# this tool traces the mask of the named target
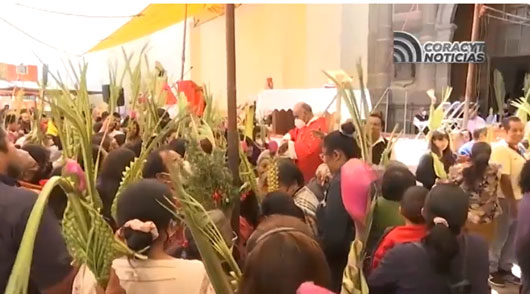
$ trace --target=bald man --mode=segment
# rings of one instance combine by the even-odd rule
[[[318,134],[327,133],[328,129],[326,120],[322,117],[315,117],[312,110],[308,104],[302,102],[295,105],[293,112],[295,120],[295,128],[288,133],[285,137],[288,140],[294,141],[294,145],[297,158],[296,162],[298,167],[303,172],[305,183],[309,182],[314,175],[318,167],[322,162],[320,157],[322,138],[323,137]]]

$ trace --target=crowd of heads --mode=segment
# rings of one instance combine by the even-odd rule
[[[242,242],[243,278],[238,292],[243,294],[295,293],[301,284],[308,281],[325,288],[331,287],[331,271],[317,236],[308,225],[306,213],[294,200],[298,192],[309,184],[295,162],[289,159],[275,159],[272,150],[264,147],[256,162],[258,176],[266,175],[273,159],[277,162],[278,190],[266,192],[262,199],[253,191],[241,199],[240,215],[252,228],[252,234]],[[138,122],[130,117],[122,118],[119,113],[104,112],[94,120],[92,142],[94,162],[101,161],[96,186],[103,203],[102,213],[113,229],[118,230],[128,247],[134,251],[150,256],[157,251],[163,251],[172,240],[179,228],[178,218],[161,204],[176,205],[171,176],[172,167],[185,161],[189,142],[182,138],[176,138],[155,149],[147,156],[142,172],[143,179],[126,187],[117,201],[117,219],[113,220],[111,209],[122,180],[124,172],[139,155],[142,149],[142,131]],[[459,254],[458,236],[462,234],[468,217],[469,197],[460,187],[452,184],[439,183],[430,190],[416,185],[416,178],[409,168],[401,164],[388,165],[377,184],[378,197],[399,204],[399,212],[406,222],[415,225],[425,226],[427,233],[421,241],[436,271],[443,275],[449,274],[452,260]],[[0,128],[0,169],[19,180],[37,185],[59,171],[62,166],[53,161],[50,149],[44,145],[24,144],[18,151],[9,137],[9,133],[26,134],[32,129],[30,112],[22,112],[19,120],[13,113],[5,116],[5,130]],[[349,121],[322,138],[321,151],[322,166],[315,172],[315,182],[324,190],[331,177],[337,176],[349,160],[361,157],[361,148],[356,144],[354,124]],[[489,164],[492,148],[486,141],[487,133],[486,128],[478,128],[472,133],[468,131],[459,132],[466,142],[474,140],[468,167],[463,170],[464,181],[471,186],[480,180]],[[429,151],[439,158],[446,171],[458,161],[451,147],[450,133],[435,129],[429,136]],[[520,119],[510,116],[501,123],[506,133],[506,143],[519,144],[523,137],[523,125]],[[371,114],[366,121],[373,141],[379,138],[385,126],[384,118],[379,114]],[[306,104],[298,104],[293,111],[301,126],[310,123],[314,116],[311,108]],[[526,163],[519,181],[524,193],[530,192],[530,165]],[[66,195],[59,195],[50,203],[59,218],[66,207]],[[201,258],[188,229],[184,233],[192,247],[186,257]],[[152,229],[148,232],[133,229],[135,220],[152,224]],[[198,142],[203,153],[212,154],[213,143],[205,139]],[[32,159],[23,166],[16,162],[21,151]],[[169,113],[159,110],[163,126],[169,122]],[[83,167],[82,155],[76,158]],[[52,193],[62,194],[60,188]],[[266,182],[261,182],[267,191]],[[58,138],[50,138],[53,143]]]

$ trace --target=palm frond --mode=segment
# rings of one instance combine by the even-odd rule
[[[527,122],[527,118],[530,114],[530,89],[526,92],[525,97],[520,97],[520,98],[513,101],[512,100],[512,105],[516,107],[517,107],[516,117],[517,115],[522,121],[526,123]]]
[[[28,288],[34,245],[39,226],[44,212],[52,189],[59,184],[59,182],[64,180],[59,177],[52,177],[43,188],[36,201],[30,213],[15,261],[4,293],[19,294],[26,294]]]
[[[359,83],[361,90],[361,99],[356,99],[352,83],[349,81],[340,82],[331,74],[325,71],[324,73],[329,79],[335,83],[338,93],[345,103],[347,108],[350,113],[356,133],[355,134],[354,139],[361,150],[362,158],[365,162],[372,163],[371,141],[370,134],[367,130],[363,119],[363,115],[367,115],[369,113],[368,108],[368,102],[365,93],[365,88],[362,73],[362,68],[360,62],[357,65]],[[357,101],[360,100],[362,105],[364,114],[360,111]]]
[[[498,112],[497,113],[502,116],[504,112],[504,101],[506,94],[505,84],[504,81],[502,73],[499,70],[495,69],[494,72],[494,78],[493,76],[494,83],[493,83],[497,105]]]
[[[202,258],[211,283],[217,294],[232,294],[233,292],[229,276],[225,274],[221,264],[221,259],[228,265],[236,283],[241,279],[242,273],[236,262],[233,258],[231,249],[228,246],[217,228],[202,205],[193,197],[186,192],[181,183],[180,171],[176,166],[170,170],[172,183],[175,188],[175,194],[182,206],[180,210],[184,216],[187,227],[189,228],[196,243]],[[170,201],[167,204],[161,203],[169,211],[175,215],[177,215],[174,207]]]
[[[115,220],[117,219],[117,215],[116,215],[118,199],[125,188],[132,183],[142,178],[142,173],[143,167],[148,156],[154,149],[161,145],[175,128],[178,124],[178,117],[174,120],[170,121],[162,131],[155,137],[147,143],[144,140],[144,146],[141,153],[139,157],[134,160],[129,167],[128,166],[124,172],[122,180],[118,189],[112,205],[111,211],[112,215]]]
[[[389,138],[388,137],[388,142],[387,146],[383,152],[381,158],[382,156],[380,163],[381,166],[387,166],[390,161],[390,155],[397,140],[403,135],[404,131],[405,130],[402,130],[398,133],[396,133],[399,125],[397,124],[396,124]]]

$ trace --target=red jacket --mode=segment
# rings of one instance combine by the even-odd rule
[[[403,226],[398,226],[394,228],[385,235],[376,250],[373,256],[372,270],[376,268],[383,259],[386,253],[391,249],[397,245],[404,243],[415,242],[420,241],[427,234],[427,230],[425,225],[407,225]]]
[[[322,162],[320,157],[322,140],[313,134],[314,131],[319,131],[325,133],[328,131],[326,118],[320,117],[311,121],[305,126],[299,129],[295,128],[289,132],[291,138],[294,142],[295,151],[297,156],[296,164],[302,172],[306,183],[310,181],[313,178],[318,167]]]

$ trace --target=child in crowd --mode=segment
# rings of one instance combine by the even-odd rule
[[[386,254],[380,264],[370,275],[367,281],[371,293],[420,294],[440,294],[457,293],[480,294],[490,293],[488,282],[488,244],[479,236],[466,233],[464,229],[467,218],[469,203],[469,199],[464,191],[456,185],[448,184],[438,184],[427,195],[422,213],[425,219],[428,234],[419,242],[412,242],[396,246]]]
[[[374,253],[372,264],[372,269],[375,269],[388,251],[397,245],[403,243],[420,241],[426,234],[426,230],[424,217],[422,215],[422,211],[428,190],[423,187],[415,186],[407,189],[403,196],[400,206],[400,212],[405,220],[405,225],[391,228],[382,239]]]
[[[165,253],[164,248],[174,231],[174,216],[159,203],[167,203],[171,196],[169,187],[153,179],[144,179],[127,187],[122,193],[118,201],[117,223],[120,228],[117,234],[123,239],[129,248],[139,254],[147,255],[147,259],[120,258],[113,261],[110,280],[106,290],[107,294],[138,294],[142,293],[157,294],[167,293],[168,289],[172,289],[175,293],[194,294],[214,293],[211,287],[206,271],[202,262],[195,260],[176,259]]]
[[[397,226],[405,225],[405,220],[400,213],[399,208],[404,193],[408,188],[416,185],[416,180],[414,176],[406,167],[399,165],[394,165],[388,167],[384,173],[382,179],[382,197],[377,198],[374,210],[372,225],[367,243],[367,252],[371,254],[387,228]]]

